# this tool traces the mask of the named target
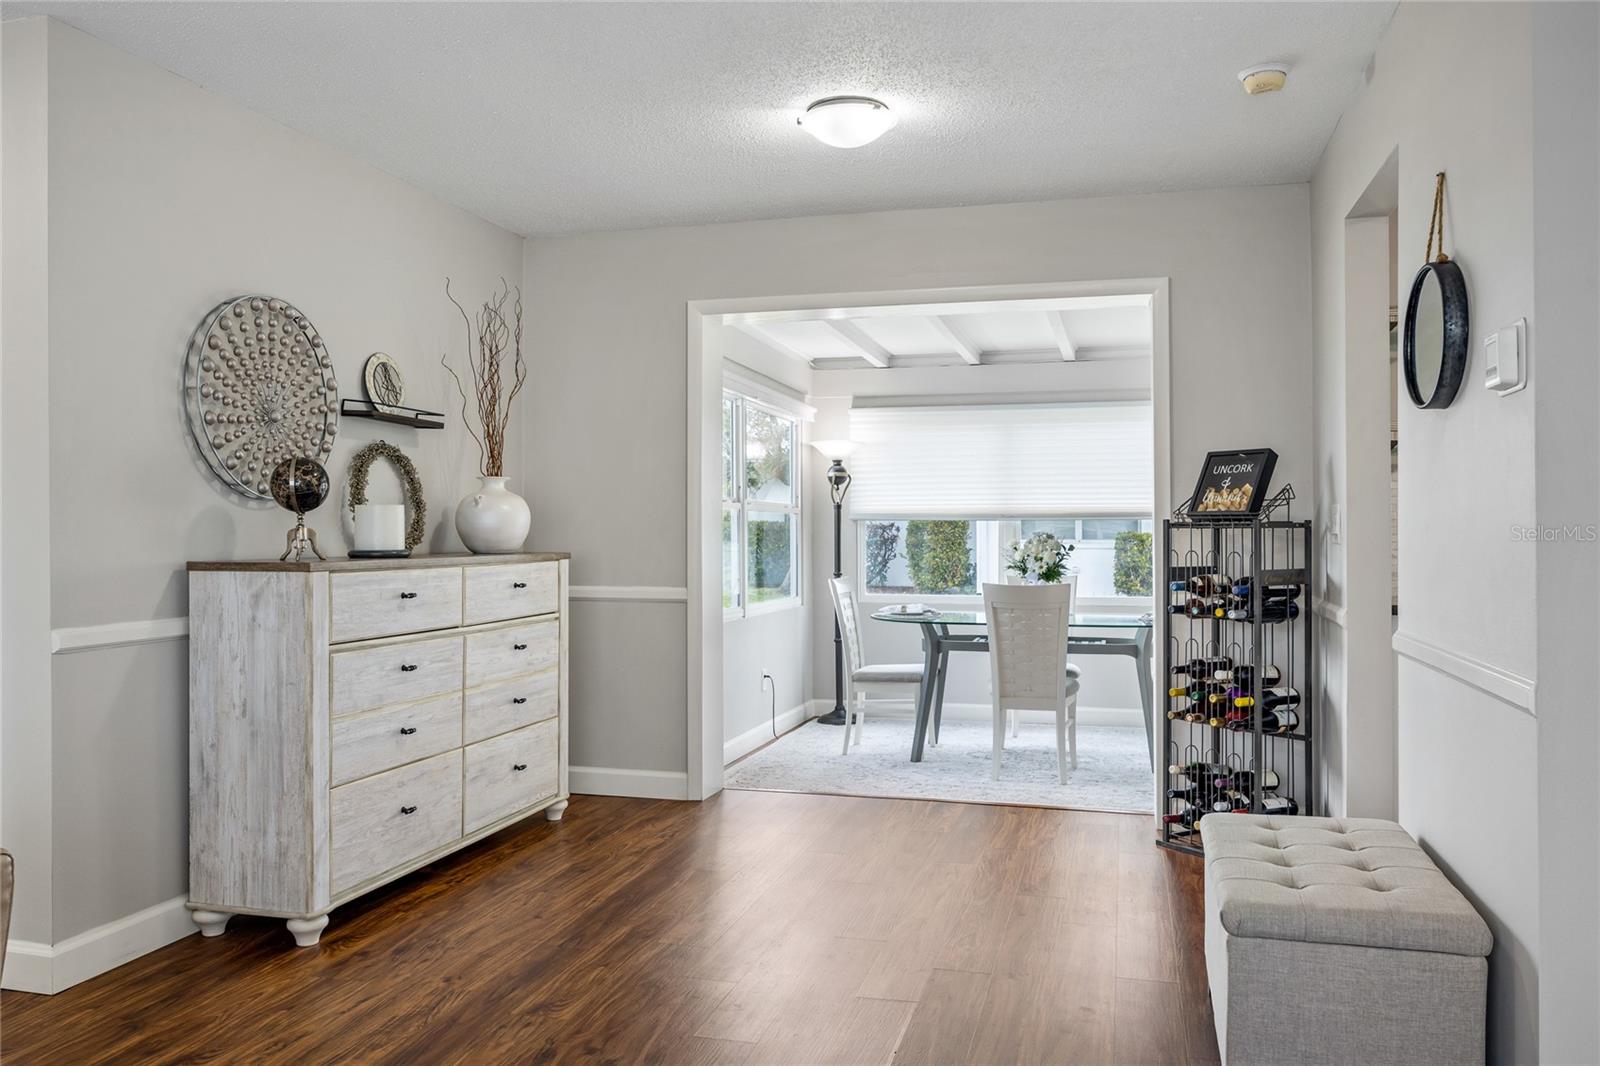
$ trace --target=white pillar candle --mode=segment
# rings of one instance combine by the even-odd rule
[[[405,506],[401,504],[384,504],[362,503],[355,507],[354,534],[355,549],[359,551],[386,551],[403,550],[405,546]]]

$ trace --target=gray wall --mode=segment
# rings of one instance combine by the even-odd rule
[[[1398,240],[1402,304],[1425,244],[1436,171],[1448,172],[1448,250],[1463,266],[1471,296],[1471,365],[1455,405],[1446,411],[1400,410],[1399,635],[1444,654],[1397,660],[1398,735],[1345,735],[1346,769],[1396,753],[1399,817],[1473,900],[1494,929],[1489,1032],[1492,1061],[1594,1061],[1596,984],[1593,674],[1595,545],[1537,542],[1516,532],[1537,522],[1594,522],[1595,32],[1593,5],[1402,4],[1376,55],[1372,82],[1345,112],[1312,183],[1316,358],[1316,451],[1325,589],[1336,607],[1357,566],[1387,566],[1387,551],[1353,559],[1325,536],[1333,505],[1347,506],[1353,523],[1366,499],[1387,523],[1386,487],[1351,477],[1346,460],[1363,444],[1345,435],[1376,399],[1349,383],[1370,368],[1346,365],[1343,226],[1368,184],[1398,150]],[[1530,323],[1533,375],[1527,391],[1501,398],[1482,388],[1482,337],[1526,315]],[[1322,625],[1329,672],[1323,736],[1341,737],[1350,719],[1338,677],[1380,631],[1379,620],[1352,615],[1346,629]],[[1485,671],[1527,687],[1528,699],[1499,699],[1474,682]],[[1512,793],[1496,802],[1485,781],[1507,782]]]
[[[686,581],[686,303],[691,300],[1166,276],[1171,279],[1173,474],[1178,493],[1208,448],[1238,446],[1238,437],[1208,413],[1235,404],[1246,389],[1262,419],[1249,438],[1278,449],[1280,478],[1310,487],[1310,267],[1307,187],[1283,186],[1150,196],[864,214],[534,239],[527,241],[525,270],[539,388],[532,397],[526,456],[530,496],[545,542],[573,546],[573,584],[682,588]],[[682,772],[687,764],[683,676],[656,670],[684,662],[688,624],[682,603],[576,604],[574,615],[637,619],[649,638],[626,649],[631,669],[610,672],[604,659],[574,662],[572,760],[575,765]],[[596,493],[605,484],[627,485],[627,492]]]
[[[309,315],[329,344],[343,396],[360,396],[360,368],[369,352],[388,351],[406,374],[410,403],[450,413],[448,430],[431,433],[345,418],[329,468],[338,495],[352,451],[381,436],[405,450],[418,465],[429,503],[427,551],[461,550],[453,531],[453,504],[474,485],[477,452],[463,431],[439,353],[464,354],[464,328],[441,288],[447,274],[461,297],[485,296],[501,279],[520,281],[523,241],[323,145],[60,24],[48,24],[49,239],[48,434],[33,442],[32,462],[48,464],[51,492],[31,518],[50,533],[49,626],[61,629],[185,616],[187,559],[277,557],[291,516],[220,489],[195,456],[180,409],[179,370],[189,335],[203,315],[224,297],[249,291],[283,296]],[[20,896],[17,936],[54,942],[186,892],[186,644],[167,641],[55,655],[52,673],[52,812],[36,798],[6,804],[6,835],[43,810],[53,842],[54,912],[47,931],[31,921],[40,899]],[[326,551],[347,551],[336,500],[311,516]],[[370,496],[398,500],[398,487],[387,472],[374,471]],[[513,488],[523,484],[525,446],[515,439],[509,447]],[[535,507],[533,541],[550,544],[545,516]],[[16,760],[30,755],[6,745],[7,779]]]

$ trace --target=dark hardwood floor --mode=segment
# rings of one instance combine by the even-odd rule
[[[319,948],[297,950],[279,922],[236,917],[222,938],[190,937],[52,998],[7,992],[0,999],[0,1052],[6,1063],[278,1062],[957,1063],[1172,1063],[1217,1061],[1203,967],[1200,861],[1154,848],[1147,818],[1040,809],[728,791],[703,805],[578,796],[560,825],[534,819],[336,911]]]

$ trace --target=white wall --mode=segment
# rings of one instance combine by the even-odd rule
[[[360,368],[373,350],[391,353],[406,374],[409,402],[450,413],[448,430],[430,433],[345,418],[329,468],[338,495],[352,451],[381,436],[408,452],[418,464],[429,504],[427,551],[458,550],[452,506],[475,482],[476,449],[463,433],[439,353],[463,354],[463,326],[441,290],[447,274],[468,298],[521,275],[522,240],[335,151],[59,23],[6,23],[6,577],[14,577],[12,550],[38,531],[48,536],[48,612],[21,633],[11,630],[12,585],[6,588],[6,843],[15,848],[42,824],[54,846],[18,855],[25,880],[12,935],[49,945],[187,892],[187,696],[185,643],[181,639],[57,654],[50,665],[50,700],[20,705],[12,681],[13,656],[63,630],[184,617],[186,610],[185,560],[277,557],[291,518],[274,506],[251,504],[219,487],[193,454],[180,404],[179,371],[190,334],[205,313],[227,295],[260,291],[286,297],[311,317],[330,347],[344,396],[360,395]],[[10,310],[28,276],[12,272],[10,136],[13,33],[48,37],[48,350],[34,338],[13,349]],[[49,472],[50,494],[26,498],[27,523],[11,503],[29,480],[12,481],[15,433],[26,428],[28,462]],[[347,551],[336,502],[311,515],[325,550]],[[34,425],[12,420],[12,383],[20,381],[46,405],[31,411]],[[42,714],[51,737],[13,746],[13,725]],[[531,460],[520,439],[509,443],[514,488]],[[13,787],[48,769],[47,786],[18,798]],[[548,526],[536,506],[533,539],[550,545]],[[39,894],[40,870],[53,871],[53,900]],[[398,491],[374,472],[373,495]]]
[[[50,586],[49,469],[39,458],[40,444],[48,435],[48,61],[45,19],[1,22],[0,157],[0,228],[4,235],[0,280],[0,463],[0,592],[0,633],[4,659],[0,659],[0,781],[0,840],[16,859],[16,890],[11,932],[13,939],[48,943],[51,934],[50,789]]]
[[[1600,5],[1534,5],[1532,17],[1534,268],[1538,315],[1532,324],[1535,366],[1535,469],[1538,524],[1560,535],[1538,541],[1538,757],[1540,961],[1539,1026],[1541,1056],[1548,1062],[1600,1061],[1600,891],[1600,815],[1594,784],[1600,760],[1600,717],[1595,713],[1594,666],[1600,654],[1600,547],[1593,538],[1600,521],[1600,358],[1600,107]]]
[[[1343,116],[1312,181],[1315,324],[1316,463],[1324,586],[1336,607],[1348,582],[1387,562],[1387,551],[1352,556],[1326,536],[1332,506],[1348,504],[1366,486],[1350,484],[1348,427],[1365,418],[1350,405],[1379,403],[1348,378],[1345,328],[1345,221],[1371,180],[1398,149],[1398,231],[1402,302],[1425,243],[1436,171],[1448,172],[1447,249],[1466,273],[1471,301],[1471,365],[1455,405],[1442,412],[1402,406],[1399,523],[1398,741],[1396,755],[1399,817],[1481,909],[1493,930],[1489,1036],[1492,1061],[1536,1061],[1543,1040],[1564,1050],[1549,1061],[1594,1061],[1595,949],[1592,650],[1565,663],[1591,677],[1577,707],[1555,682],[1544,643],[1551,628],[1575,625],[1579,641],[1594,648],[1592,594],[1587,611],[1574,611],[1570,580],[1594,590],[1594,545],[1549,547],[1515,533],[1553,513],[1594,514],[1594,281],[1577,297],[1588,318],[1570,317],[1559,341],[1544,337],[1534,308],[1537,278],[1540,314],[1551,312],[1536,233],[1566,242],[1549,261],[1594,265],[1594,8],[1576,5],[1558,18],[1588,23],[1586,32],[1552,31],[1535,46],[1533,23],[1559,17],[1538,4],[1402,4],[1378,50],[1371,83]],[[1486,330],[1529,318],[1534,370],[1529,390],[1501,399],[1482,389],[1481,343]],[[1323,651],[1334,665],[1323,702],[1323,749],[1353,725],[1337,675],[1347,645],[1368,638],[1377,622],[1352,606],[1347,633],[1325,622]],[[1548,730],[1559,722],[1576,742],[1589,771],[1567,766],[1560,810],[1547,806]],[[1550,889],[1540,890],[1551,847],[1576,849],[1581,880],[1563,882],[1561,931],[1551,936]],[[1534,197],[1544,147],[1567,218]],[[1547,457],[1551,415],[1583,423],[1565,453]],[[1575,948],[1587,961],[1555,986],[1540,971]],[[1575,497],[1545,475],[1545,462],[1586,485]],[[1485,780],[1519,783],[1502,803],[1486,794]],[[1550,77],[1552,98],[1535,101],[1535,82]],[[1559,551],[1588,558],[1548,569]],[[1540,54],[1568,50],[1553,69]],[[1554,1012],[1550,997],[1584,1008]],[[1345,751],[1352,764],[1364,757],[1359,746]]]
[[[574,584],[684,588],[687,566],[686,303],[692,300],[1154,277],[1171,278],[1172,393],[1176,409],[1171,447],[1175,483],[1191,478],[1207,448],[1239,446],[1239,436],[1212,413],[1237,408],[1246,389],[1261,420],[1248,437],[1281,453],[1280,477],[1310,488],[1309,191],[1302,185],[1131,197],[849,215],[533,239],[526,244],[526,278],[539,385],[533,396],[526,455],[534,513],[549,516],[546,542],[573,545]],[[631,650],[634,670],[603,679],[604,664],[574,661],[572,759],[575,764],[682,774],[687,763],[685,666],[687,617],[681,602],[575,604],[575,616],[604,614],[612,625],[630,619],[650,638]],[[610,481],[628,484],[630,493],[597,497],[593,485]]]

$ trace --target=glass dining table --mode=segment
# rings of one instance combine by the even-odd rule
[[[924,613],[898,613],[892,606],[872,613],[872,620],[921,626],[925,660],[912,743],[911,762],[921,762],[930,725],[937,739],[949,654],[964,651],[988,652],[987,620],[984,611],[932,611]],[[1121,655],[1135,659],[1148,750],[1154,767],[1154,707],[1152,665],[1153,618],[1149,615],[1074,613],[1069,621],[1068,656],[1095,655]]]

